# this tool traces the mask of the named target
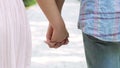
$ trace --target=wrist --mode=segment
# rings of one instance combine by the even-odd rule
[[[57,30],[63,29],[67,28],[65,26],[65,23],[63,22],[57,22],[57,23],[53,25],[53,28]]]

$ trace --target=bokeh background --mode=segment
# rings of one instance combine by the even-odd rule
[[[33,47],[32,45],[33,50],[32,51],[32,55],[31,62],[32,60],[31,68],[87,68],[85,57],[84,48],[83,43],[81,30],[78,29],[77,26],[79,14],[80,5],[80,1],[78,0],[66,0],[63,8],[62,15],[65,22],[67,28],[70,34],[70,43],[67,45],[61,47],[57,49],[52,49],[50,48],[44,43],[46,31],[47,31],[48,21],[43,13],[36,2],[34,1],[36,0],[23,0],[25,4],[26,8],[27,15],[31,26],[32,36],[32,41]]]

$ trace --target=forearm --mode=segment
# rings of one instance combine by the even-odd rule
[[[37,1],[44,13],[48,19],[50,23],[53,27],[55,27],[62,24],[63,25],[64,25],[63,20],[61,16],[60,12],[58,8],[55,0],[37,0]],[[61,9],[60,8],[60,10],[61,10]]]
[[[61,13],[63,5],[65,0],[55,0],[60,13]]]

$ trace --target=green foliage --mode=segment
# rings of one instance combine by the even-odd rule
[[[36,2],[35,0],[23,0],[24,3],[26,7],[29,7],[37,3]]]

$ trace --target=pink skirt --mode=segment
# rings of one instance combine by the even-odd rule
[[[30,68],[31,56],[31,49],[32,47],[31,42],[31,35],[30,26],[27,19],[25,8],[23,2],[23,0],[0,0],[0,68]]]

